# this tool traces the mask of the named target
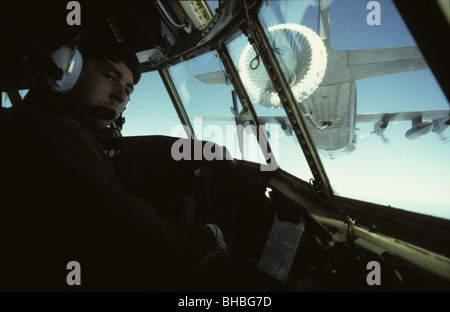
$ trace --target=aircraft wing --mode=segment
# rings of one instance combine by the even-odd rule
[[[428,66],[421,53],[417,47],[404,47],[400,48],[372,49],[365,50],[335,51],[338,53],[346,53],[345,59],[347,59],[347,67],[350,71],[354,80],[390,75],[399,73],[403,73],[428,69]],[[231,84],[223,71],[216,71],[195,76],[201,83],[209,85],[218,85]]]
[[[293,130],[289,120],[288,120],[287,116],[258,116],[261,125],[274,124],[278,124],[283,132],[285,136],[290,136],[293,134]],[[235,117],[217,116],[202,116],[202,121],[209,122],[224,122],[235,123]],[[248,124],[244,123],[244,129]],[[268,137],[270,134],[268,131]]]
[[[288,120],[287,116],[259,116],[260,123],[263,124],[263,125],[271,123],[272,124],[278,124],[283,128],[285,128],[289,126],[290,125],[290,121]]]
[[[438,120],[447,118],[447,120],[450,120],[450,110],[434,110],[430,111],[416,111],[408,112],[374,113],[365,113],[356,115],[356,123],[376,123],[382,120],[386,116],[390,116],[389,122],[396,121],[411,121],[416,119],[420,117],[424,120]],[[280,124],[281,126],[285,126],[291,124],[286,116],[257,116],[262,124]],[[220,116],[202,116],[202,121],[234,122],[235,121],[234,117]]]
[[[197,75],[194,77],[202,83],[208,85],[221,85],[230,84],[224,72],[222,71],[218,71],[214,72],[211,72],[203,74]]]
[[[418,47],[402,47],[400,48],[372,49],[364,50],[340,51],[337,53],[348,53],[348,68],[351,72],[355,80],[408,72],[423,70],[429,68]]]
[[[380,121],[387,115],[391,117],[389,120],[390,122],[395,121],[412,121],[420,117],[424,120],[438,120],[446,118],[450,121],[450,110],[435,110],[431,111],[420,111],[406,112],[384,113],[377,113],[357,114],[356,119],[356,123],[376,123]]]
[[[269,124],[278,124],[282,127],[287,127],[290,123],[287,117],[288,116],[258,116],[259,120],[262,125]],[[218,122],[235,122],[235,117],[219,116],[201,116],[202,121],[211,122],[215,121]]]
[[[201,121],[204,122],[235,122],[235,117],[219,116],[200,116],[196,117],[194,117],[193,121],[195,118],[201,118]]]

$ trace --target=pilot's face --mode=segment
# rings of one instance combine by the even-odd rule
[[[77,104],[81,123],[87,128],[94,130],[100,130],[104,129],[113,122],[115,118],[105,119],[95,115],[87,106],[92,107],[105,107],[112,108],[116,113],[116,117],[122,112],[126,105],[133,90],[133,77],[132,73],[124,63],[106,62],[94,59],[87,59],[83,65],[83,69],[77,82],[73,89],[68,94],[69,98]]]

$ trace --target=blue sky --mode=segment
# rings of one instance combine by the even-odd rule
[[[389,126],[385,133],[392,140],[392,144],[385,146],[378,137],[372,137],[368,140],[359,143],[357,151],[352,155],[333,164],[325,160],[326,168],[334,181],[335,189],[344,194],[352,193],[360,198],[428,214],[442,216],[450,219],[450,182],[448,178],[450,171],[450,144],[441,144],[436,134],[431,133],[415,141],[409,141],[403,135],[412,125],[407,122],[400,122]],[[381,26],[368,26],[364,17],[367,12],[364,1],[343,1],[330,6],[330,14],[332,46],[336,49],[363,49],[414,46],[415,42],[400,17],[391,1],[379,1],[381,8]],[[448,102],[430,71],[422,71],[357,81],[358,113],[449,109]],[[361,129],[360,133],[370,132],[372,125],[358,125]],[[448,128],[444,134],[450,136]]]
[[[349,155],[335,160],[322,159],[333,188],[338,195],[359,199],[450,219],[450,150],[450,143],[441,144],[435,134],[431,133],[415,141],[408,141],[403,135],[412,126],[408,121],[390,125],[384,134],[393,142],[386,147],[376,135],[359,142],[356,151]],[[365,18],[369,12],[366,8],[367,1],[332,1],[330,7],[331,43],[335,50],[351,50],[415,46],[414,41],[391,1],[379,1],[381,8],[381,25],[368,26]],[[448,102],[430,71],[401,74],[357,81],[357,113],[370,113],[425,110],[449,109]],[[179,124],[171,102],[157,72],[146,73],[136,89],[131,102],[125,113],[127,121],[124,127],[124,135],[135,135],[154,134],[173,135],[174,127]],[[206,86],[199,83],[192,75],[221,69],[221,63],[213,52],[188,63],[175,66],[171,71],[187,110],[191,117],[200,115],[213,116],[232,116],[229,109],[231,105],[230,86]],[[305,180],[311,179],[311,174],[297,143],[295,137],[285,137],[272,144],[279,147],[278,160],[282,168]],[[316,31],[317,13],[301,16],[308,4],[316,4],[308,1],[290,1],[281,3],[286,22],[301,22]],[[283,111],[275,111],[255,105],[258,114],[267,115],[273,114],[280,115]],[[231,53],[236,60],[245,42],[236,41]],[[374,125],[357,125],[360,134],[371,133]],[[309,12],[318,12],[313,7]],[[203,123],[204,128],[212,123]],[[450,136],[448,128],[444,134]]]

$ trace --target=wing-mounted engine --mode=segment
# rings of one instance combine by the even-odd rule
[[[390,121],[395,115],[396,114],[385,114],[381,120],[377,123],[374,125],[374,129],[372,133],[375,134],[380,137],[385,145],[387,145],[391,143],[390,139],[387,138],[384,134],[385,131]]]
[[[411,140],[417,139],[418,138],[424,135],[429,133],[432,129],[432,122],[423,122],[422,120],[422,116],[420,116],[413,120],[412,121],[412,128],[408,130],[405,134],[405,137]]]
[[[358,114],[356,120],[357,123],[374,123],[374,130],[369,134],[359,136],[364,140],[366,136],[375,134],[381,137],[386,144],[391,142],[383,135],[389,123],[394,122],[407,121],[411,121],[412,127],[405,133],[405,137],[411,140],[414,140],[431,132],[435,133],[439,136],[441,143],[447,143],[450,139],[445,136],[444,132],[450,124],[450,115],[448,110],[432,110],[428,111],[425,110],[421,111],[402,112],[384,113],[380,113]]]
[[[449,138],[445,137],[443,133],[446,129],[450,123],[450,118],[433,119],[433,120],[425,122],[422,121],[422,115],[412,120],[412,128],[406,132],[405,137],[411,140],[416,139],[431,132],[435,133],[439,136],[442,143],[445,143],[449,141]]]

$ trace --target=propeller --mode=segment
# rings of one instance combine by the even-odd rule
[[[445,143],[449,142],[450,140],[450,138],[449,138],[445,136],[441,133],[437,133],[437,134],[439,137],[440,142],[444,144]]]
[[[383,144],[387,146],[388,145],[392,143],[392,142],[386,135],[382,134],[378,135],[377,136],[382,140]],[[360,134],[359,137],[362,140],[366,140],[372,137],[373,134],[377,134],[376,133],[375,131],[371,131],[373,132],[362,134]]]
[[[390,120],[396,115],[394,114],[385,114],[382,119],[378,122],[374,124],[374,128],[373,131],[367,134],[362,135],[358,136],[363,140],[369,138],[374,134],[381,138],[382,141],[384,145],[388,145],[391,144],[391,140],[386,136],[385,136],[384,132],[389,124],[390,124]]]
[[[392,143],[390,139],[388,139],[384,134],[380,136],[380,137],[383,142],[385,146],[386,144],[386,146]]]
[[[440,119],[436,119],[432,121],[432,125],[433,125],[432,131],[438,135],[441,143],[446,143],[450,141],[450,138],[447,137],[443,135],[443,132],[447,129],[449,124],[450,124],[450,119],[446,118],[442,118]]]

